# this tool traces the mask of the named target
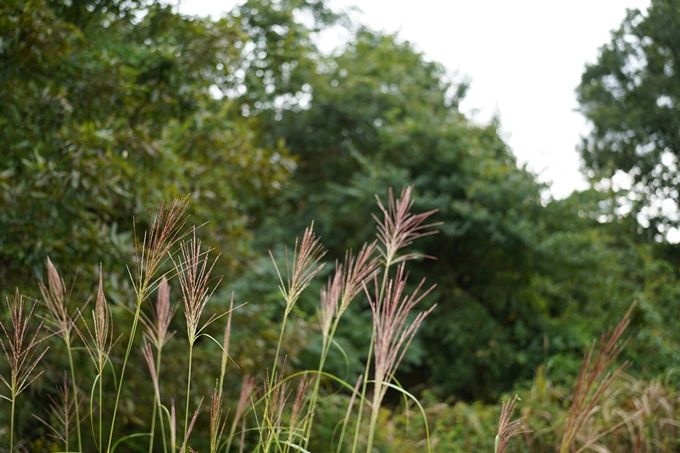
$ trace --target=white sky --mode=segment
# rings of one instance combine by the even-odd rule
[[[558,198],[566,197],[572,190],[585,188],[587,184],[579,172],[579,158],[575,147],[588,130],[585,120],[578,112],[575,91],[586,63],[596,61],[599,47],[610,41],[610,31],[618,27],[625,16],[626,8],[647,9],[651,0],[574,0],[568,1],[522,0],[329,0],[335,10],[357,5],[363,13],[353,13],[352,17],[374,29],[389,32],[398,32],[401,39],[410,41],[430,59],[441,63],[450,70],[470,79],[471,87],[460,108],[477,121],[488,121],[495,113],[500,117],[502,134],[521,163],[525,163],[544,181],[552,181],[552,195]],[[218,16],[235,5],[235,0],[182,0],[179,11],[189,14]],[[327,37],[324,41],[340,43],[341,35]]]

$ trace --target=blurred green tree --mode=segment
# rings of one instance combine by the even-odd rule
[[[632,187],[626,198],[625,204],[634,214],[643,213],[644,223],[650,222],[649,235],[660,239],[670,228],[678,225],[680,218],[677,213],[680,183],[677,163],[680,156],[680,84],[678,80],[680,57],[677,50],[680,46],[680,3],[676,0],[653,0],[647,12],[630,9],[620,28],[612,32],[612,41],[602,47],[596,63],[587,65],[577,92],[581,111],[591,123],[592,130],[581,146],[581,154],[589,177],[596,182],[600,181],[611,188],[611,180],[619,171],[628,175]]]
[[[3,148],[0,164],[3,209],[0,215],[0,285],[8,292],[13,286],[30,287],[42,272],[48,254],[67,276],[87,262],[86,272],[102,261],[106,271],[123,271],[130,254],[133,216],[142,232],[149,212],[156,210],[161,201],[191,194],[190,212],[198,224],[211,220],[202,230],[208,244],[223,253],[224,270],[232,272],[248,246],[247,209],[278,190],[295,166],[282,146],[259,147],[254,144],[254,118],[244,118],[237,104],[221,99],[229,87],[226,80],[233,67],[241,64],[245,54],[238,48],[246,36],[231,19],[217,21],[179,16],[167,4],[118,1],[42,1],[34,2],[11,1],[0,4],[0,142]]]

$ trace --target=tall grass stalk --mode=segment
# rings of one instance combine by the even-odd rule
[[[248,406],[249,400],[252,394],[257,388],[256,383],[254,378],[247,375],[243,375],[239,397],[239,398],[230,430],[226,443],[225,453],[229,453],[239,421],[240,421]]]
[[[40,352],[41,344],[46,337],[41,337],[43,325],[42,321],[30,336],[30,324],[35,312],[36,305],[32,304],[30,309],[26,312],[24,298],[17,288],[13,298],[7,298],[6,303],[10,316],[10,330],[6,327],[4,323],[0,322],[0,326],[8,343],[0,341],[1,346],[9,366],[9,376],[0,375],[0,380],[8,388],[10,396],[1,396],[11,403],[10,418],[10,438],[9,451],[13,452],[14,448],[15,408],[17,398],[42,372],[34,373],[36,367],[47,351],[47,346]]]
[[[39,283],[39,287],[42,297],[43,302],[47,309],[46,324],[51,329],[53,333],[60,336],[65,344],[69,365],[73,394],[76,402],[75,407],[75,419],[77,435],[78,451],[82,451],[82,436],[81,436],[78,388],[74,366],[72,350],[72,338],[71,334],[75,320],[69,315],[68,310],[70,292],[67,292],[65,282],[60,276],[56,268],[48,257],[47,260],[47,266],[48,284]],[[68,452],[68,437],[66,443]]]
[[[176,333],[168,330],[177,308],[170,303],[170,288],[167,280],[164,276],[159,283],[156,305],[150,304],[151,318],[144,316],[141,318],[147,328],[144,334],[145,340],[148,340],[156,348],[155,363],[152,362],[149,366],[153,365],[152,379],[155,379],[155,387],[158,387],[158,381],[160,377],[162,358],[162,349],[169,340]],[[154,400],[151,419],[150,437],[149,444],[149,453],[152,453],[155,439],[155,425],[157,417],[160,417],[160,426],[164,452],[167,453],[167,443],[164,423],[162,423],[162,418],[160,398],[160,389],[154,392]]]
[[[113,319],[104,295],[103,286],[102,270],[100,265],[99,281],[95,305],[92,311],[92,329],[85,323],[84,325],[85,331],[76,330],[85,345],[85,348],[89,355],[95,367],[97,374],[93,385],[98,385],[98,395],[99,401],[98,410],[99,414],[98,423],[98,440],[97,447],[101,452],[103,447],[102,441],[103,429],[103,385],[104,371],[109,359],[110,352],[116,342],[113,338]],[[92,420],[93,414],[91,409],[90,417]]]
[[[185,453],[189,434],[189,420],[192,374],[193,350],[196,341],[205,327],[218,318],[214,315],[201,327],[200,320],[203,311],[221,279],[219,278],[213,279],[210,274],[216,262],[217,258],[210,264],[208,254],[201,251],[201,243],[196,236],[196,230],[193,228],[193,237],[182,244],[181,249],[182,260],[176,264],[177,273],[183,297],[184,309],[189,346],[189,359],[188,364],[184,431],[184,449]]]
[[[345,256],[344,265],[336,264],[336,270],[334,274],[329,280],[326,287],[321,289],[320,301],[319,318],[322,336],[322,349],[316,378],[309,405],[308,416],[304,433],[304,449],[308,446],[314,419],[320,384],[321,377],[340,319],[354,298],[361,292],[364,282],[374,277],[378,270],[379,262],[377,258],[373,256],[376,249],[376,242],[365,244],[355,258],[350,251]]]
[[[64,444],[64,451],[69,452],[70,427],[73,421],[75,415],[73,409],[77,402],[74,398],[71,398],[70,390],[71,388],[68,381],[68,376],[65,371],[62,386],[57,386],[59,401],[55,401],[53,397],[49,395],[50,405],[50,411],[59,424],[62,431],[56,428],[50,423],[42,418],[34,414],[33,416],[45,426],[51,432],[48,435]]]
[[[338,444],[336,451],[338,453],[342,452],[341,451],[347,426],[350,418],[356,397],[359,391],[359,388],[364,380],[363,379],[363,375],[360,375],[356,383],[348,404],[348,407],[344,418],[342,424],[341,432],[339,437]]]
[[[610,368],[626,345],[627,341],[622,341],[621,337],[630,323],[630,315],[636,303],[633,303],[614,330],[610,333],[603,333],[599,341],[586,349],[578,377],[571,408],[563,436],[560,445],[559,453],[566,453],[570,451],[580,429],[592,413],[602,395],[625,370],[629,366],[627,362],[618,367],[615,371],[609,372]]]
[[[371,452],[379,410],[387,389],[386,383],[390,383],[393,379],[397,369],[421,324],[437,305],[434,305],[426,311],[418,313],[413,321],[408,322],[409,313],[434,289],[434,285],[418,295],[424,284],[423,279],[411,295],[404,294],[408,278],[403,261],[398,267],[395,279],[388,282],[387,289],[381,302],[377,299],[368,298],[373,315],[374,359],[374,388],[372,410],[368,431],[368,436],[367,452]],[[375,294],[379,297],[378,283],[376,279],[375,284]]]
[[[167,453],[167,446],[165,434],[164,425],[162,418],[162,412],[159,379],[159,372],[157,366],[159,353],[157,353],[155,357],[151,346],[145,337],[143,347],[142,349],[144,358],[147,364],[151,378],[154,390],[154,407],[152,413],[152,423],[150,435],[150,441],[149,452],[153,451],[154,425],[157,413],[161,415],[161,428],[164,452]]]
[[[306,228],[301,241],[296,238],[291,265],[287,248],[285,262],[285,280],[270,250],[270,255],[276,270],[279,281],[279,289],[285,304],[284,314],[278,339],[272,371],[265,394],[265,404],[264,415],[269,414],[272,401],[270,393],[275,389],[274,380],[276,375],[281,346],[285,332],[287,320],[302,292],[308,287],[312,280],[321,270],[326,263],[319,263],[326,252],[323,248],[319,238],[315,236],[312,225]],[[263,418],[263,424],[267,422],[266,418]]]
[[[413,202],[411,198],[413,185],[402,190],[400,197],[395,201],[392,189],[388,189],[388,203],[386,208],[376,194],[376,199],[382,214],[382,221],[377,215],[372,215],[376,222],[378,231],[377,235],[380,245],[378,249],[383,261],[382,282],[376,299],[377,303],[376,310],[381,312],[381,306],[388,284],[391,266],[402,262],[419,258],[434,258],[413,252],[400,254],[401,249],[411,245],[415,239],[438,233],[430,228],[440,225],[440,223],[425,224],[425,220],[438,211],[434,210],[418,214],[411,213]],[[371,363],[373,358],[376,335],[374,328],[370,341],[361,395],[366,395]],[[358,418],[355,431],[352,453],[356,453],[363,411],[364,397],[359,404]],[[370,451],[373,434],[369,431],[369,451]],[[376,413],[375,418],[380,407],[371,407],[372,413]]]
[[[133,320],[126,350],[120,373],[118,389],[112,413],[112,417],[106,452],[110,453],[115,427],[117,412],[119,405],[126,369],[140,319],[141,307],[148,294],[154,289],[154,279],[155,275],[166,259],[173,245],[181,239],[180,232],[186,222],[185,214],[187,199],[182,200],[175,200],[168,211],[162,204],[156,219],[152,220],[150,228],[145,234],[141,245],[137,242],[135,233],[136,265],[136,275],[131,277],[136,296]]]
[[[274,264],[279,280],[279,289],[285,303],[285,309],[274,359],[274,363],[268,388],[273,388],[280,351],[287,320],[302,292],[308,287],[312,280],[325,264],[319,262],[326,252],[320,242],[319,238],[314,235],[313,224],[305,230],[298,248],[298,239],[296,238],[293,254],[292,265],[289,261],[287,248],[286,252],[285,267],[286,280],[284,281],[282,274],[271,252],[270,256]]]

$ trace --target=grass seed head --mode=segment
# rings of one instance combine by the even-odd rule
[[[158,287],[157,301],[155,305],[150,304],[151,317],[145,315],[140,318],[146,327],[145,336],[157,349],[161,349],[174,335],[176,331],[169,331],[170,324],[176,312],[177,307],[170,303],[170,287],[166,278],[162,277]]]
[[[59,275],[57,270],[48,257],[47,260],[47,267],[48,281],[46,286],[43,282],[39,282],[39,289],[41,293],[43,303],[47,309],[47,315],[45,316],[46,324],[53,333],[61,335],[67,340],[70,336],[73,325],[71,318],[68,313],[68,296],[63,279]]]
[[[528,432],[524,424],[524,417],[513,421],[512,418],[516,409],[519,398],[516,394],[515,397],[510,401],[506,401],[502,403],[501,412],[499,419],[499,425],[496,440],[496,446],[495,453],[503,453],[505,450],[510,439],[517,434]]]
[[[381,400],[386,390],[382,383],[391,381],[398,367],[413,339],[418,329],[426,317],[434,309],[436,305],[424,312],[420,312],[409,324],[408,318],[411,311],[428,293],[434,289],[434,285],[419,295],[424,283],[423,279],[411,295],[404,294],[405,289],[408,278],[404,263],[398,266],[395,279],[389,281],[383,300],[374,300],[367,294],[373,315],[373,322],[375,338],[374,349],[375,371],[375,380],[380,393],[377,400]],[[378,297],[377,286],[377,281],[375,281],[376,291],[376,298]]]
[[[217,383],[216,383],[211,400],[210,421],[210,449],[211,453],[215,453],[218,451],[220,444],[226,425],[227,421],[226,417],[223,418],[222,408],[223,404],[223,397]]]
[[[41,336],[42,332],[43,322],[34,328],[30,327],[36,306],[34,303],[27,312],[24,298],[17,289],[13,297],[7,297],[6,302],[10,316],[10,329],[1,321],[0,325],[6,341],[0,341],[0,345],[2,348],[9,366],[9,376],[0,375],[0,381],[9,389],[12,401],[31,384],[42,372],[34,373],[36,367],[47,351],[47,347],[41,351],[40,347],[45,338]]]
[[[76,331],[85,344],[86,349],[92,360],[99,374],[103,373],[104,369],[109,358],[109,354],[115,343],[113,336],[113,318],[104,294],[103,285],[102,269],[100,264],[100,271],[98,288],[95,302],[95,306],[92,312],[92,329],[84,322],[85,332],[76,328]],[[80,313],[78,317],[83,317]]]
[[[616,379],[622,375],[630,364],[624,363],[612,372],[608,371],[627,344],[627,340],[621,340],[622,336],[630,322],[630,316],[635,305],[634,302],[611,334],[603,332],[598,342],[586,349],[578,377],[571,408],[560,446],[560,453],[568,452],[577,436],[578,432],[591,415],[596,407],[601,396],[612,384]]]
[[[424,224],[425,220],[438,210],[433,210],[419,214],[412,214],[410,211],[413,205],[412,197],[413,185],[402,190],[400,197],[395,201],[391,187],[388,193],[388,207],[383,206],[380,198],[376,196],[379,207],[383,214],[383,221],[373,214],[373,217],[377,223],[378,232],[377,236],[382,246],[379,250],[386,263],[392,264],[420,257],[435,258],[415,253],[410,253],[398,256],[399,250],[409,245],[416,239],[438,233],[427,229],[442,224],[440,223]]]
[[[195,342],[202,329],[218,318],[214,315],[204,325],[200,327],[200,319],[203,311],[222,278],[212,278],[210,274],[216,262],[217,257],[211,264],[207,252],[201,252],[201,242],[196,236],[196,229],[194,228],[192,238],[184,242],[181,247],[181,261],[176,264],[180,286],[182,290],[188,337],[191,344]]]
[[[316,274],[323,268],[324,264],[319,262],[326,252],[323,248],[319,238],[315,236],[312,225],[306,229],[300,242],[296,239],[293,255],[293,264],[289,262],[287,249],[286,252],[286,282],[284,282],[283,277],[270,251],[270,255],[275,266],[280,282],[279,289],[286,302],[286,315],[291,312],[300,295],[307,287]]]
[[[136,275],[133,279],[133,285],[137,295],[137,304],[141,303],[146,297],[149,292],[153,290],[153,280],[154,276],[167,258],[172,247],[184,236],[180,233],[186,223],[187,218],[185,214],[188,202],[188,198],[181,200],[175,199],[168,210],[163,203],[156,217],[151,220],[149,229],[144,234],[142,242],[140,245],[135,237]]]

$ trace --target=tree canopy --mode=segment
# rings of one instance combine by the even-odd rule
[[[101,2],[11,1],[0,4],[0,141],[3,145],[0,173],[3,209],[0,215],[0,281],[3,287],[27,284],[42,272],[47,254],[69,275],[85,263],[103,262],[106,269],[121,268],[130,255],[133,216],[142,232],[149,213],[163,201],[192,194],[191,212],[198,224],[212,220],[202,229],[210,244],[229,258],[245,253],[247,209],[278,190],[296,165],[281,146],[259,147],[254,144],[254,119],[242,117],[239,105],[216,98],[215,93],[228,88],[228,75],[245,60],[240,50],[248,38],[233,20],[214,21],[180,16],[165,4],[110,1]]]
[[[592,133],[582,141],[581,154],[589,176],[595,181],[604,180],[607,187],[611,186],[611,179],[619,172],[625,173],[631,181],[631,191],[624,204],[651,224],[651,235],[667,232],[669,228],[679,224],[678,208],[680,180],[677,163],[680,156],[680,85],[678,78],[680,63],[680,4],[675,0],[652,0],[648,11],[630,10],[621,27],[613,32],[611,42],[602,47],[597,62],[587,66],[577,91],[582,112],[592,125]]]

